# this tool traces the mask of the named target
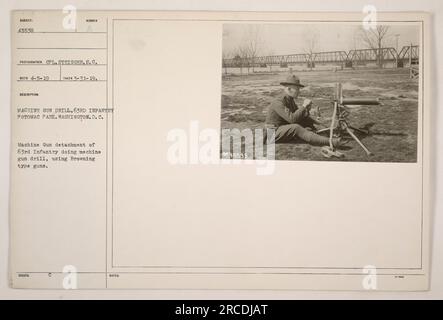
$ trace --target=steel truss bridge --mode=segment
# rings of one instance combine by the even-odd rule
[[[405,63],[412,64],[418,64],[419,58],[419,45],[412,46],[404,46],[398,53],[395,48],[389,47],[377,49],[362,49],[346,51],[331,51],[325,52],[282,55],[260,56],[252,58],[243,58],[238,56],[234,58],[227,59],[223,59],[223,68],[230,68],[257,67],[264,67],[278,65],[282,67],[286,67],[292,65],[306,65],[313,68],[317,64],[340,64],[346,67],[352,67],[355,65],[364,65],[368,63],[376,63],[381,65],[387,62],[395,63],[395,67],[403,67]]]

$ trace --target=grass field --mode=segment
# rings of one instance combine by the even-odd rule
[[[364,144],[373,152],[373,156],[367,156],[354,140],[350,142],[343,151],[346,157],[339,159],[329,159],[322,156],[320,148],[301,142],[276,144],[276,159],[281,160],[369,161],[384,162],[416,162],[417,156],[418,96],[418,80],[409,79],[409,69],[404,69],[365,69],[336,71],[303,71],[295,73],[307,87],[302,89],[297,103],[301,103],[305,97],[313,100],[313,112],[318,106],[320,111],[320,118],[325,126],[329,125],[332,113],[331,99],[333,98],[336,82],[341,82],[343,86],[343,93],[345,97],[376,97],[380,99],[381,106],[357,106],[350,108],[349,122],[356,127],[369,128],[369,135],[359,136]],[[283,93],[283,87],[278,84],[288,75],[284,72],[277,73],[257,73],[246,75],[223,75],[222,88],[221,128],[255,129],[263,127],[268,105],[277,97]]]

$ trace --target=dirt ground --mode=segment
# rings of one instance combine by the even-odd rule
[[[319,107],[321,122],[329,126],[332,113],[332,102],[336,82],[342,82],[344,97],[378,97],[382,105],[376,106],[357,106],[350,108],[349,123],[356,127],[369,129],[369,135],[359,135],[362,141],[374,155],[368,156],[355,141],[351,141],[342,152],[345,158],[325,158],[321,153],[321,148],[298,141],[293,143],[276,143],[276,160],[360,161],[391,162],[416,162],[417,156],[418,82],[409,78],[409,69],[404,69],[366,69],[335,71],[297,71],[296,74],[306,86],[301,92],[296,104],[301,104],[305,97],[313,100],[313,117],[317,117],[316,108]],[[221,128],[237,128],[241,130],[247,128],[263,128],[268,105],[277,97],[283,93],[283,87],[278,84],[288,75],[286,71],[276,73],[257,73],[246,75],[223,75],[222,88]]]

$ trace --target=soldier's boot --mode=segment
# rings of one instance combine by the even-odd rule
[[[312,145],[319,146],[325,146],[329,145],[329,138],[317,134],[299,125],[295,124],[295,128],[297,136],[304,141],[305,141]],[[338,138],[333,138],[332,142],[334,147],[338,146],[340,143]]]
[[[320,146],[328,146],[330,145],[330,141],[329,137],[325,137],[317,134],[310,131],[307,131],[312,134],[310,135],[309,135],[305,133],[304,136],[305,141],[313,145]],[[350,140],[345,140],[341,138],[332,138],[332,146],[335,148],[340,148],[347,144]]]
[[[329,146],[329,138],[322,136],[311,131],[305,128],[298,124],[289,124],[278,127],[276,133],[275,138],[275,142],[287,142],[296,140],[300,139],[310,144],[318,146]],[[338,148],[347,143],[339,138],[333,138],[332,141],[333,146]]]

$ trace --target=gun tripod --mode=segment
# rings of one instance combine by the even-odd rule
[[[331,141],[334,136],[334,132],[338,136],[342,136],[347,133],[351,138],[355,140],[365,152],[369,156],[373,154],[360,140],[355,134],[354,131],[356,131],[367,135],[369,131],[357,128],[349,124],[348,119],[349,112],[346,108],[346,106],[351,105],[380,105],[378,99],[360,98],[343,99],[342,84],[337,82],[336,87],[335,98],[333,102],[333,113],[330,127],[318,130],[317,133],[321,133],[329,131],[329,149],[333,152],[335,151]]]

